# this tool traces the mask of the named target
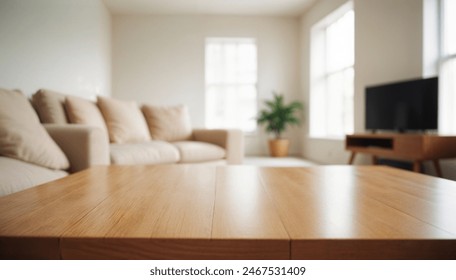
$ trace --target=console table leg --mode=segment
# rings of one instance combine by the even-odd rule
[[[376,156],[372,156],[372,163],[373,165],[377,165],[378,163],[378,157]]]
[[[439,162],[439,160],[433,160],[434,167],[437,175],[439,177],[443,177]]]
[[[352,152],[348,163],[350,165],[352,165],[354,161],[356,154],[356,152]]]
[[[421,162],[419,161],[414,161],[413,164],[413,171],[419,173],[421,173]]]

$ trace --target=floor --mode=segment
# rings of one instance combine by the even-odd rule
[[[308,167],[309,166],[313,166],[317,165],[317,164],[302,158],[294,157],[277,158],[269,157],[245,157],[243,163],[244,165],[265,166],[275,166],[279,167],[298,166]]]

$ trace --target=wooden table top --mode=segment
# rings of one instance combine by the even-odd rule
[[[240,166],[170,165],[150,165],[146,166],[98,166],[40,186],[0,198],[0,258],[103,259],[368,259],[456,259],[456,182],[381,166],[322,166],[303,168],[284,168]]]

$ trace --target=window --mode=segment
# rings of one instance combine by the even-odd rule
[[[252,132],[256,130],[257,98],[257,49],[255,40],[250,38],[210,38],[206,40],[205,57],[206,107],[206,126],[209,128],[239,128],[246,132]]]
[[[343,138],[345,134],[352,133],[354,129],[354,30],[354,13],[352,3],[348,2],[337,10],[312,27],[311,34],[311,44],[310,111],[310,137],[336,138]]]
[[[456,134],[456,112],[454,108],[456,108],[456,1],[452,0],[440,0],[440,17],[441,21],[440,28],[441,48],[440,52],[439,87],[439,132],[451,134]]]

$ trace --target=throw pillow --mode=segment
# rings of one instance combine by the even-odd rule
[[[145,119],[136,103],[134,102],[123,101],[111,98],[99,96],[98,99],[98,105],[105,120],[108,130],[110,141],[113,143],[126,143],[143,142],[151,140]]]
[[[187,107],[183,105],[170,107],[159,107],[148,105],[144,105],[142,109],[147,121],[152,138],[156,140],[170,141],[176,141],[189,140],[192,135],[192,129],[188,112]]]
[[[67,96],[65,102],[65,107],[70,123],[83,124],[101,128],[107,132],[107,128],[105,122],[101,113],[97,105],[89,100],[73,96]]]
[[[54,142],[45,129],[40,123],[37,115],[30,103],[24,95],[19,92],[0,89],[0,155],[17,159],[49,168],[54,169],[66,169],[70,166],[68,160],[58,145]]]
[[[41,89],[32,96],[32,101],[35,108],[42,123],[64,124],[68,123],[64,108],[65,96],[64,94],[49,90]]]

